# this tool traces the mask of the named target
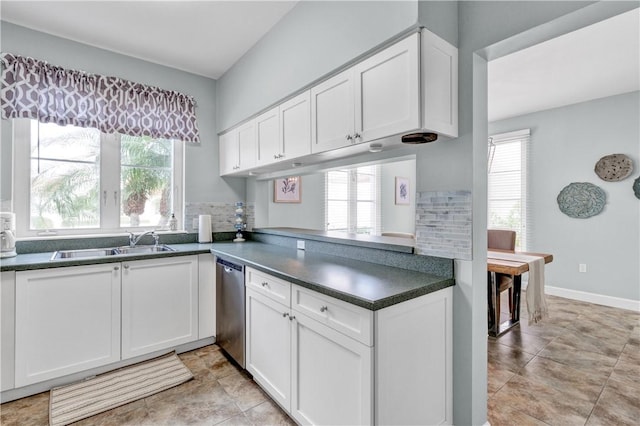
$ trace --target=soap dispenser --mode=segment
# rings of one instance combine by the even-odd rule
[[[177,220],[174,213],[172,213],[170,218],[168,222],[169,227],[170,231],[176,231],[177,229]]]

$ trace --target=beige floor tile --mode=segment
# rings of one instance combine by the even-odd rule
[[[275,426],[280,425],[289,425],[293,426],[297,424],[271,400],[267,400],[261,404],[245,412],[245,414],[253,424],[260,425],[271,425]]]
[[[558,343],[554,340],[541,351],[538,356],[550,359],[557,362],[570,366],[579,371],[594,372],[604,374],[610,374],[618,358],[592,352],[576,350],[574,347]]]
[[[640,421],[640,388],[636,386],[614,380],[609,380],[596,404],[592,414],[588,420],[587,425],[630,425],[637,426]]]
[[[566,398],[563,392],[534,379],[516,375],[511,379],[491,398],[491,404],[504,404],[514,410],[552,425],[583,425],[591,412],[593,403],[577,399]]]
[[[521,412],[513,409],[499,401],[494,401],[493,399],[489,399],[488,406],[489,406],[488,417],[488,421],[491,426],[512,426],[516,425],[521,426],[544,426],[548,424]]]
[[[534,334],[530,334],[523,331],[518,326],[510,331],[496,338],[497,343],[518,348],[527,353],[536,354],[551,342],[552,338],[547,338]]]
[[[487,388],[488,396],[490,397],[494,394],[512,378],[516,373],[508,370],[504,370],[497,367],[492,363],[488,363],[488,373]]]
[[[266,401],[268,397],[266,395],[253,380],[243,373],[237,371],[218,380],[219,383],[227,393],[235,402],[242,411],[245,411],[258,405]]]
[[[524,351],[520,349],[495,342],[496,343],[489,342],[488,347],[488,362],[494,365],[499,369],[513,372],[517,372],[532,359],[535,355]]]

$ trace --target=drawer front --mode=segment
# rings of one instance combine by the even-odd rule
[[[323,323],[337,331],[355,339],[368,346],[373,346],[373,311],[368,310],[340,300],[316,292],[293,284],[292,289],[292,309],[304,314]]]
[[[290,306],[291,298],[291,284],[288,282],[249,267],[247,267],[246,270],[245,280],[246,286],[288,307]]]

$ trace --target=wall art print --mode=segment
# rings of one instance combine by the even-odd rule
[[[409,179],[402,177],[395,177],[395,205],[409,205],[411,200],[410,201],[409,183]]]
[[[593,184],[585,182],[574,182],[566,186],[562,189],[557,197],[557,202],[561,211],[568,216],[574,218],[588,218],[599,214],[604,208],[606,201],[606,193],[599,187]]]
[[[281,178],[274,180],[274,202],[279,203],[301,203],[301,177],[297,176],[291,177]]]

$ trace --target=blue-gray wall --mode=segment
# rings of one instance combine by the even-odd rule
[[[531,238],[529,250],[535,252],[549,252],[554,254],[554,261],[545,269],[546,285],[565,289],[640,301],[640,271],[637,266],[640,255],[640,204],[633,194],[632,183],[639,174],[637,166],[640,162],[640,92],[628,93],[534,113],[490,123],[489,130],[491,134],[531,128],[531,139],[529,161],[529,203],[531,207]],[[602,213],[589,219],[572,219],[559,211],[556,198],[561,189],[572,182],[590,182],[603,188],[607,195],[607,203]],[[629,178],[619,182],[605,182],[594,173],[594,166],[601,157],[613,153],[629,155],[637,169]],[[587,264],[587,273],[578,273],[578,263]]]
[[[219,132],[232,126],[311,83],[378,45],[407,28],[417,23],[417,3],[413,1],[352,2],[348,1],[301,1],[227,72],[218,81],[217,97]]]
[[[219,177],[218,158],[218,141],[216,129],[216,81],[210,79],[152,63],[32,30],[2,21],[1,26],[1,50],[48,61],[52,64],[99,74],[115,76],[134,81],[184,93],[193,96],[197,102],[196,114],[201,136],[200,146],[187,144],[185,152],[185,202],[209,201],[227,201],[232,202],[245,197],[245,185],[243,180],[235,179],[224,180]],[[1,140],[1,173],[2,187],[1,200],[8,200],[11,196],[12,173],[11,164],[11,123],[2,119]]]

